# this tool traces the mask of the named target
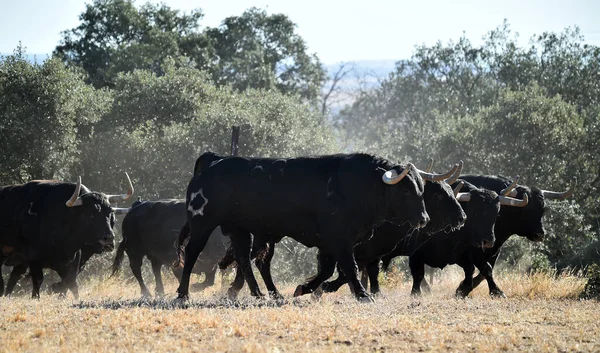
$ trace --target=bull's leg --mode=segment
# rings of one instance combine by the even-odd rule
[[[378,280],[379,270],[379,259],[376,260],[367,265],[366,270],[369,279],[370,285],[370,291],[372,294],[376,294],[380,293],[380,289]]]
[[[424,268],[425,264],[421,257],[417,255],[409,256],[409,265],[411,273],[413,280],[413,285],[411,291],[411,295],[416,296],[421,296],[421,283],[424,279]]]
[[[360,280],[362,285],[365,289],[368,289],[369,281],[369,277],[365,267],[361,272],[361,276]]]
[[[66,296],[66,291],[67,289],[71,291],[75,299],[78,300],[79,298],[77,279],[77,276],[81,267],[81,252],[78,252],[73,260],[68,264],[57,269],[57,272],[61,278],[62,287],[65,289],[61,292],[61,296]]]
[[[2,270],[2,265],[3,261],[1,259],[0,261],[0,297],[4,295],[4,282],[2,273],[1,268]]]
[[[475,289],[484,279],[487,279],[484,273],[480,270],[480,271],[477,276],[473,279],[473,285]],[[495,265],[497,259],[499,255],[499,251],[497,251],[495,255],[488,259],[487,258],[487,262],[491,268],[491,272],[493,272],[493,269]]]
[[[237,228],[231,230],[229,233],[234,250],[236,260],[238,267],[242,272],[250,290],[252,296],[259,297],[263,297],[252,270],[251,263],[252,239],[252,235],[245,230]]]
[[[358,278],[358,268],[356,263],[354,257],[352,246],[348,246],[350,247],[345,247],[340,250],[337,255],[337,261],[341,269],[344,273],[348,279],[348,283],[357,300],[364,302],[372,302],[372,298],[368,294]]]
[[[242,289],[245,282],[243,273],[237,264],[236,265],[236,274],[233,282],[228,290],[228,297],[232,300],[236,298],[240,290]]]
[[[480,273],[486,280],[488,284],[490,295],[491,297],[502,298],[506,298],[506,296],[502,290],[498,286],[495,282],[493,275],[493,269],[491,264],[485,263],[484,265],[478,266]],[[473,288],[475,288],[475,280],[477,277],[473,278]]]
[[[30,266],[30,271],[32,282],[32,298],[35,299],[39,299],[40,297],[40,290],[43,280],[43,273],[41,264],[35,263],[31,263]]]
[[[324,292],[334,292],[338,290],[341,286],[347,283],[348,283],[348,279],[338,266],[338,276],[335,280],[327,282],[324,282],[321,286]]]
[[[129,259],[130,267],[134,276],[138,282],[140,286],[142,296],[147,298],[151,296],[150,292],[144,282],[141,270],[142,265],[143,255],[139,254],[135,252],[132,252],[127,249],[127,254]]]
[[[256,262],[257,267],[260,272],[268,291],[271,298],[276,299],[283,299],[283,296],[279,292],[276,287],[273,280],[271,272],[271,262],[274,255],[274,251],[275,243],[270,241],[266,249],[266,252],[263,257]]]
[[[213,231],[217,226],[217,224],[205,225],[194,223],[192,225],[190,239],[185,249],[185,255],[184,268],[181,277],[179,286],[177,290],[178,295],[178,299],[187,299],[189,295],[189,285],[191,273],[199,255],[206,245]]]
[[[332,276],[335,270],[336,262],[334,257],[326,255],[321,251],[319,251],[318,256],[318,273],[304,285],[299,285],[296,289],[294,293],[294,297],[300,296],[306,294],[312,293],[326,280]]]
[[[163,284],[161,270],[162,264],[158,259],[152,258],[150,259],[151,263],[152,269],[155,279],[155,290],[156,296],[160,297],[164,296],[164,286]]]
[[[27,270],[27,265],[16,265],[18,266],[14,266],[10,274],[10,276],[8,280],[6,290],[4,294],[4,295],[8,296],[11,295],[15,287],[19,280]]]
[[[473,288],[473,277],[475,266],[471,263],[462,265],[465,275],[465,279],[460,284],[456,291],[456,296],[460,298],[464,298],[469,295]]]

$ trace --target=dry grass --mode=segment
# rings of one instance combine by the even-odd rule
[[[434,283],[432,294],[421,299],[413,299],[408,294],[410,285],[397,276],[384,281],[385,296],[378,298],[374,304],[359,304],[354,301],[346,288],[315,301],[310,296],[283,302],[253,300],[244,292],[239,301],[233,302],[223,299],[224,290],[218,287],[202,293],[192,293],[192,301],[180,306],[172,300],[174,294],[163,300],[140,300],[138,285],[112,279],[103,283],[93,282],[81,283],[81,302],[45,295],[38,301],[24,297],[0,299],[0,352],[81,351],[97,352],[112,351],[170,351],[300,352],[361,351],[470,351],[477,352],[500,351],[600,351],[600,302],[576,300],[585,280],[570,276],[563,276],[557,279],[541,274],[530,276],[500,274],[498,281],[510,299],[496,300],[487,297],[487,288],[484,284],[465,300],[454,299],[452,295],[460,276],[454,272],[445,273],[443,281]],[[172,280],[167,283],[167,292],[174,293],[177,284]],[[282,291],[287,298],[291,297],[293,285]]]

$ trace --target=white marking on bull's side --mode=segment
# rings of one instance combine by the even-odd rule
[[[191,194],[190,203],[188,207],[188,210],[192,213],[192,217],[199,215],[203,216],[204,214],[204,209],[205,207],[208,203],[208,199],[204,196],[202,187],[199,191]],[[193,208],[192,203],[199,194],[204,200],[204,202],[202,206],[197,210]]]

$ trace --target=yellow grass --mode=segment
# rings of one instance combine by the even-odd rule
[[[190,302],[181,305],[173,301],[176,284],[174,278],[167,281],[168,298],[160,300],[140,300],[138,284],[116,279],[104,281],[81,281],[81,302],[43,294],[41,300],[32,300],[27,297],[0,298],[0,352],[59,352],[171,352],[186,351],[249,352],[289,352],[445,351],[467,352],[560,351],[587,352],[600,351],[600,303],[575,299],[586,281],[572,276],[562,276],[557,279],[543,274],[530,276],[499,274],[498,283],[510,298],[506,299],[489,299],[485,282],[466,300],[454,299],[453,294],[461,275],[457,271],[445,271],[441,281],[436,277],[431,294],[420,299],[409,297],[410,284],[398,276],[382,280],[384,295],[371,304],[356,303],[345,286],[336,294],[326,294],[318,301],[306,296],[299,299],[290,299],[295,286],[282,286],[286,301],[254,300],[244,290],[236,303],[224,299],[225,289],[219,285],[202,293],[192,293]]]

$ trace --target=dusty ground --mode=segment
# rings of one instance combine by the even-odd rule
[[[243,352],[418,351],[486,352],[491,351],[568,351],[585,352],[600,351],[600,303],[593,301],[580,301],[575,298],[585,283],[583,279],[568,276],[556,279],[541,275],[531,277],[503,275],[497,278],[510,299],[490,299],[487,295],[487,288],[484,284],[467,300],[457,300],[452,295],[458,280],[458,276],[448,276],[441,282],[435,282],[433,294],[420,299],[409,297],[409,284],[398,279],[386,281],[384,288],[386,295],[377,299],[375,304],[357,304],[345,288],[316,302],[309,296],[284,302],[258,301],[244,293],[236,303],[223,299],[224,290],[218,286],[203,293],[192,293],[192,300],[183,307],[174,305],[172,294],[162,300],[140,300],[137,284],[114,279],[105,282],[81,281],[81,302],[44,294],[39,302],[26,297],[0,298],[0,352],[28,351],[33,352],[60,351],[76,352],[131,351],[228,351]],[[172,279],[167,286],[167,292],[174,293],[177,284]],[[287,298],[291,297],[293,286],[289,286],[282,291]]]

